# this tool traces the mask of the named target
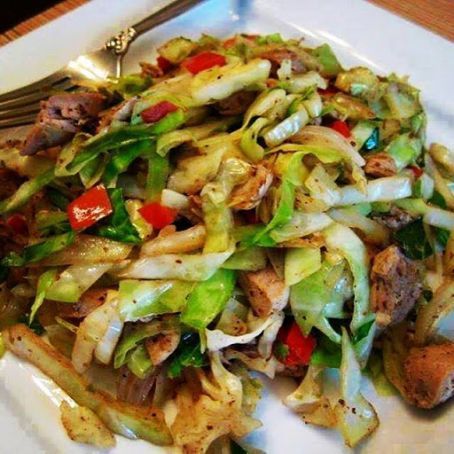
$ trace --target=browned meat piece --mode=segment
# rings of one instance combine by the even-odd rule
[[[105,101],[105,97],[97,93],[82,93],[67,93],[51,96],[45,104],[46,109],[52,117],[68,119],[72,119],[78,121],[82,120],[88,117],[96,117],[104,107]]]
[[[432,345],[420,348],[412,348],[404,363],[404,367],[407,381],[406,386],[408,396],[417,407],[428,409],[432,408],[452,397],[454,390],[454,343],[446,343],[438,345]]]
[[[78,302],[73,304],[62,304],[59,313],[60,316],[66,318],[71,318],[80,319],[84,318],[95,309],[103,304],[106,300],[108,289],[104,288],[98,289],[91,289],[82,294]]]
[[[246,294],[251,305],[255,313],[261,317],[270,315],[274,311],[280,311],[286,306],[289,298],[289,288],[285,285],[284,281],[280,279],[272,267],[268,266],[267,268],[254,272],[246,272],[240,273],[239,279],[239,283]]]
[[[375,216],[374,219],[392,230],[398,230],[404,227],[413,221],[414,219],[409,213],[397,207],[393,206],[389,212],[385,214],[379,216]]]
[[[132,114],[133,108],[137,101],[137,97],[134,97],[126,100],[102,113],[100,116],[100,122],[98,127],[98,131],[102,130],[108,126],[114,121],[129,121]]]
[[[257,165],[252,168],[252,173],[245,184],[235,187],[231,195],[231,200],[229,204],[234,210],[249,210],[255,208],[260,202],[267,192],[273,180],[273,175],[267,168],[262,165]]]
[[[38,116],[37,122],[28,136],[22,149],[21,154],[26,155],[32,155],[42,150],[66,143],[84,126],[95,119],[101,110],[104,108],[105,100],[104,96],[97,93],[84,93],[68,93],[52,96],[41,104],[41,110]]]
[[[174,332],[164,333],[159,335],[153,338],[148,339],[145,344],[148,353],[152,363],[155,367],[163,362],[175,351],[178,346],[180,340],[180,336],[179,332],[173,331]]]
[[[295,73],[301,73],[305,71],[305,67],[303,62],[299,56],[294,52],[288,49],[283,48],[281,49],[275,49],[267,51],[259,55],[260,58],[266,59],[270,61],[272,66],[270,73],[271,77],[276,77],[277,71],[280,67],[281,63],[285,60],[291,60],[292,64],[292,71]]]
[[[256,96],[256,92],[248,91],[243,90],[233,94],[227,98],[218,102],[214,106],[218,113],[225,116],[232,116],[239,115],[245,112],[252,103]]]
[[[63,129],[58,126],[50,124],[44,124],[42,125],[35,125],[27,137],[24,147],[21,152],[22,155],[32,155],[38,152],[38,151],[53,147],[68,142],[74,135],[75,131],[71,131]],[[67,127],[69,129],[73,129],[69,121]]]
[[[388,153],[382,152],[371,156],[366,159],[365,172],[367,175],[372,176],[377,178],[382,177],[394,176],[397,172],[397,168],[394,159]]]
[[[412,308],[422,292],[422,285],[420,281],[418,269],[415,263],[404,256],[397,246],[393,245],[385,249],[375,256],[373,266],[371,272],[371,303],[372,309],[377,315],[377,324],[382,327],[398,323],[403,320]]]

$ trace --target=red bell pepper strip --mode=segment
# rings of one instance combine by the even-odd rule
[[[420,167],[413,165],[412,165],[408,167],[410,168],[410,169],[413,173],[416,179],[420,178],[424,172]]]
[[[141,112],[141,116],[142,120],[146,123],[154,123],[160,120],[168,114],[177,110],[178,106],[168,101],[161,101],[157,103],[146,109]]]
[[[336,131],[342,135],[348,139],[351,135],[350,129],[346,122],[339,120],[335,120],[330,126],[330,128]]]
[[[164,74],[168,72],[173,66],[173,65],[170,61],[165,58],[161,56],[158,56],[157,59],[157,64]]]
[[[28,233],[28,226],[26,220],[24,216],[19,214],[14,214],[10,216],[9,216],[7,220],[6,221],[6,225],[15,233],[21,235],[27,235]]]
[[[177,212],[176,210],[165,206],[160,204],[161,203],[153,202],[145,205],[139,209],[139,212],[144,219],[156,229],[161,229],[168,225],[172,224],[176,218]]]
[[[285,365],[291,367],[305,365],[309,364],[310,359],[316,345],[316,341],[314,337],[310,335],[306,337],[303,335],[299,327],[294,320],[290,325],[285,325],[279,332],[277,338],[280,341],[287,347],[288,353],[282,361]]]
[[[206,51],[198,54],[192,57],[185,59],[181,64],[182,67],[186,69],[193,74],[196,74],[202,71],[206,70],[215,66],[222,66],[226,64],[226,58],[222,55],[210,51]]]
[[[101,219],[112,213],[112,207],[106,188],[102,185],[98,185],[85,193],[70,203],[67,209],[68,216],[71,227],[75,230],[80,230],[85,229],[91,226]]]

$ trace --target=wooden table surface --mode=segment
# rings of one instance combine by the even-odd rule
[[[368,0],[374,3],[422,26],[454,42],[454,0]],[[12,29],[0,35],[0,46],[5,44],[58,17],[89,1],[90,0],[64,0],[55,6],[34,17],[19,24]]]

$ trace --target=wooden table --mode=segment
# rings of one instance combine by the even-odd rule
[[[454,0],[368,0],[374,3],[418,24],[454,42]],[[72,10],[85,3],[90,0],[64,0],[55,6],[32,18],[21,23],[12,29],[3,34],[0,34],[0,46],[9,42],[25,34],[49,21],[54,19]]]

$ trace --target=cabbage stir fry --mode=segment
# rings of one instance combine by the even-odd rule
[[[56,382],[75,402],[62,404],[62,421],[71,439],[105,448],[116,444],[112,433],[161,445],[176,445],[187,453],[256,452],[240,439],[261,425],[255,410],[263,387],[258,377],[293,376],[296,389],[283,402],[309,423],[339,430],[348,446],[354,447],[378,428],[378,415],[361,391],[362,375],[370,376],[378,391],[399,392],[407,402],[429,409],[452,397],[454,366],[454,152],[439,144],[425,145],[426,118],[417,90],[395,74],[383,78],[364,67],[344,69],[328,45],[310,49],[300,40],[285,40],[278,34],[264,36],[240,34],[224,40],[204,35],[198,41],[177,37],[160,46],[155,64],[141,63],[141,72],[71,93],[55,94],[44,102],[36,123],[24,141],[7,142],[0,147],[0,186],[1,246],[0,323],[2,347],[31,362]],[[339,376],[337,395],[325,393],[327,373]],[[175,418],[165,414],[170,402],[177,409]]]

